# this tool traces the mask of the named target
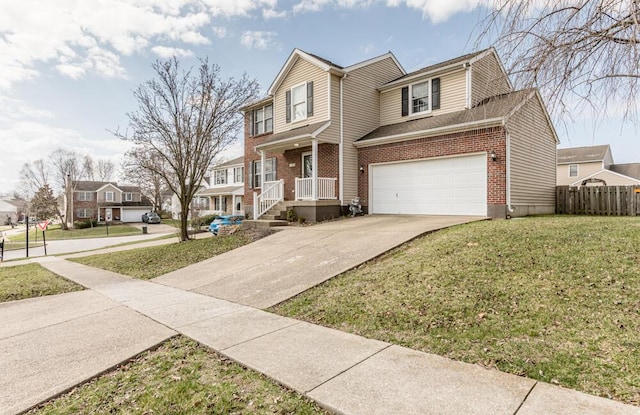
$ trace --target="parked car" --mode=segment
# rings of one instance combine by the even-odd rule
[[[161,219],[159,215],[157,213],[153,212],[149,212],[145,214],[146,216],[146,222],[143,217],[143,221],[150,224],[159,224],[161,223]]]
[[[233,215],[223,215],[218,217],[211,222],[209,226],[209,231],[215,235],[217,235],[219,230],[221,226],[232,225],[237,225],[242,224],[243,216]]]

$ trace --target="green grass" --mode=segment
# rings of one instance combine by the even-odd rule
[[[74,389],[68,393],[27,413],[32,414],[112,414],[116,413],[141,414],[328,414],[314,403],[299,395],[280,386],[261,375],[240,366],[183,337],[174,337],[156,350],[144,353],[130,363]]]
[[[273,309],[276,313],[463,361],[469,362],[638,405],[640,401],[640,218],[552,216],[503,221],[485,221],[455,227],[422,237],[378,259],[320,285]]]
[[[71,259],[70,260],[87,265],[112,271],[139,279],[150,279],[204,260],[231,250],[246,244],[254,240],[252,235],[242,232],[237,232],[232,235],[200,239],[146,248],[141,248],[118,252]]]
[[[93,228],[79,229],[62,230],[59,225],[54,225],[49,227],[46,233],[46,241],[70,239],[91,238],[98,238],[107,237],[106,226],[101,225]],[[133,226],[121,224],[119,225],[111,225],[108,227],[109,233],[108,237],[137,235],[141,234],[141,230]],[[31,228],[29,231],[29,238],[30,244],[37,239],[38,243],[42,241],[42,232],[39,228],[35,229]],[[11,235],[10,240],[13,242],[26,242],[26,232],[23,232]]]
[[[46,269],[38,264],[29,264],[17,266],[0,268],[0,302],[10,301],[42,296],[51,295],[75,291],[82,290],[82,287],[57,275]]]

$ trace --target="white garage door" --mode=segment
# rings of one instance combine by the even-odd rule
[[[375,165],[371,165],[371,204],[371,213],[384,214],[424,214],[447,215],[474,215],[487,216],[487,189],[486,154],[475,155]]]
[[[150,210],[146,209],[148,210],[133,209],[123,209],[122,216],[122,222],[141,222],[142,220],[142,215]]]

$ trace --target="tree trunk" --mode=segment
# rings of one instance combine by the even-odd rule
[[[186,241],[190,239],[188,233],[188,215],[189,211],[188,206],[188,204],[186,208],[184,202],[181,207],[180,224],[180,240],[182,241]]]

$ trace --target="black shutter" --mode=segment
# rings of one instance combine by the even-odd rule
[[[433,79],[432,80],[432,86],[431,84],[432,90],[431,98],[432,104],[432,110],[439,109],[440,107],[440,78],[435,78]]]
[[[250,136],[254,136],[255,134],[254,128],[255,110],[251,110],[250,112],[249,110],[249,134]]]
[[[248,170],[249,176],[248,178],[249,188],[253,188],[254,186],[254,176],[253,172],[254,168],[254,161],[250,161],[249,164],[249,168]]]
[[[273,160],[272,162],[273,180],[274,181],[278,180],[277,179],[277,157],[276,159],[275,157],[271,159]]]
[[[307,83],[307,116],[312,116],[313,114],[313,83],[312,81]]]
[[[291,91],[289,90],[287,91],[286,92],[286,123],[290,123],[291,121]]]
[[[409,112],[409,102],[408,91],[408,87],[403,87],[402,90],[402,116],[408,116]]]

